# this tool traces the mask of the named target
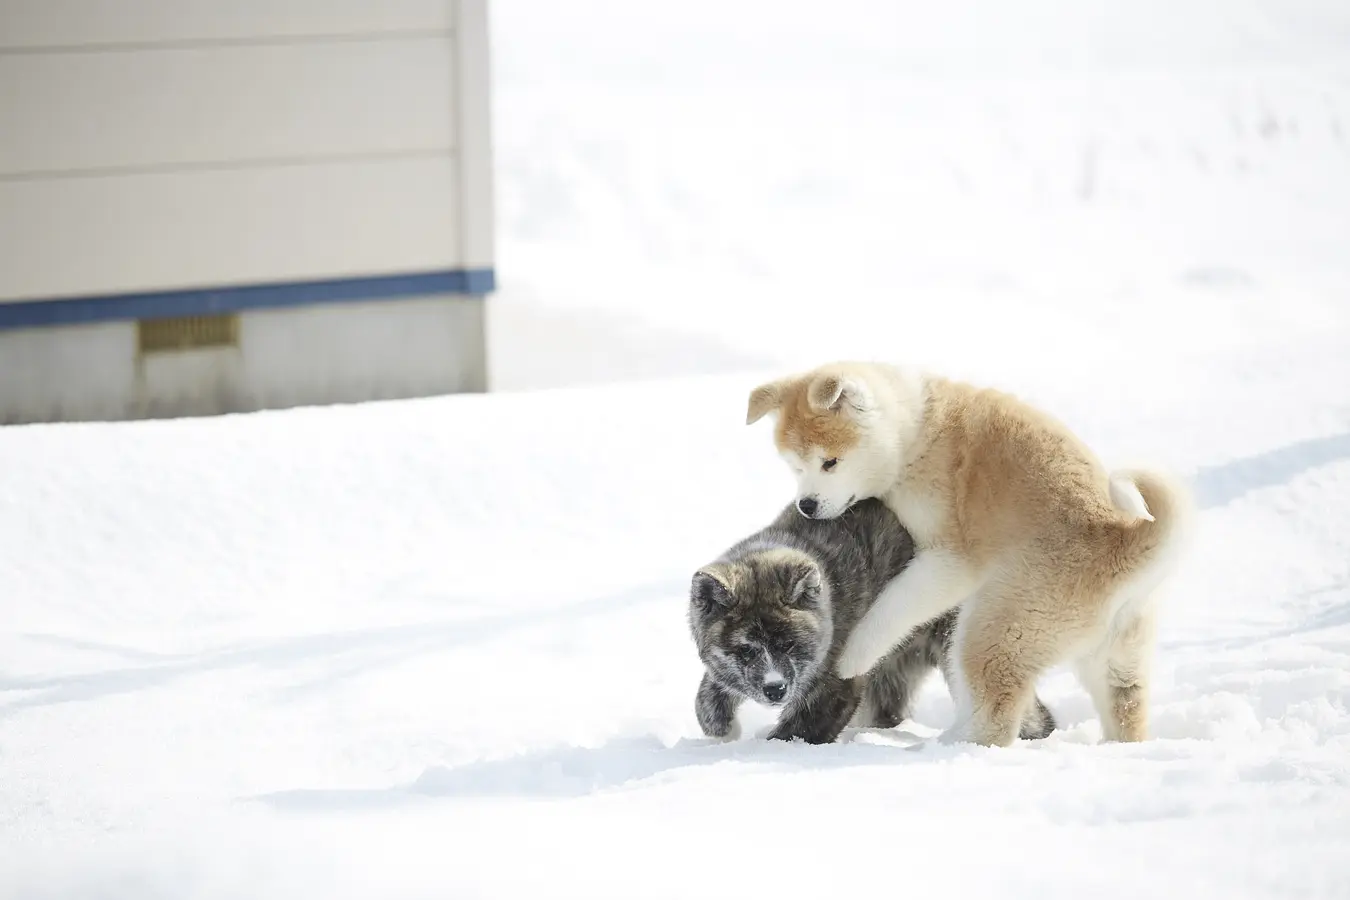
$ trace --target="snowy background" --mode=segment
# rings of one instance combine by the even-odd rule
[[[183,421],[0,429],[0,897],[26,898],[703,897],[920,894],[927,897],[1350,897],[1350,7],[1333,0],[958,3],[493,2],[500,292],[490,304],[494,394]],[[927,686],[914,723],[814,748],[757,741],[770,714],[749,708],[747,739],[723,746],[701,740],[691,709],[700,669],[685,628],[685,591],[691,571],[773,516],[793,490],[764,425],[743,426],[745,393],[762,378],[838,356],[912,361],[1019,392],[1067,420],[1110,462],[1156,461],[1190,477],[1203,510],[1197,544],[1164,603],[1150,743],[1103,746],[1087,698],[1065,672],[1050,672],[1040,690],[1064,728],[1047,740],[1001,749],[919,746],[952,712],[939,680]]]

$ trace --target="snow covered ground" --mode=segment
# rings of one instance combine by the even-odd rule
[[[1334,2],[1134,3],[1089,13],[1083,3],[837,4],[731,4],[494,2],[503,292],[492,301],[494,379],[504,393],[202,420],[0,429],[0,897],[26,898],[663,897],[910,893],[933,897],[1350,897],[1350,92],[1350,12]],[[926,688],[915,723],[821,747],[771,745],[752,736],[771,719],[751,708],[748,738],[726,746],[701,740],[691,709],[700,669],[684,626],[685,589],[692,570],[771,517],[792,492],[765,425],[742,426],[746,391],[762,377],[838,355],[914,360],[1021,392],[1067,420],[1111,462],[1156,461],[1190,476],[1202,508],[1197,545],[1165,599],[1150,743],[1103,746],[1086,697],[1063,671],[1040,686],[1064,728],[1047,740],[999,750],[918,745],[946,724],[951,705],[937,680]]]

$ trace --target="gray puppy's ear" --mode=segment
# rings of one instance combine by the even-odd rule
[[[790,604],[795,606],[819,600],[822,588],[822,579],[820,569],[814,564],[808,564],[800,567],[795,576],[789,600]]]
[[[693,577],[690,596],[692,600],[707,608],[718,606],[730,607],[736,603],[733,593],[719,570],[710,567],[698,570]]]

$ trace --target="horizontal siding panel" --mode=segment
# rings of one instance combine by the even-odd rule
[[[81,295],[427,271],[460,266],[454,158],[444,155],[422,158],[313,165],[0,182],[0,302]]]
[[[451,0],[231,0],[0,0],[0,50],[196,41],[221,41],[387,33],[451,28],[452,6]]]
[[[110,54],[0,54],[0,174],[395,152],[452,148],[455,140],[453,45],[447,36],[346,43],[182,48]]]

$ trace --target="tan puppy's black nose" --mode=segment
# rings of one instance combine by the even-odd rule
[[[809,518],[814,518],[818,508],[818,501],[810,497],[803,497],[798,500],[796,505],[800,513]]]

